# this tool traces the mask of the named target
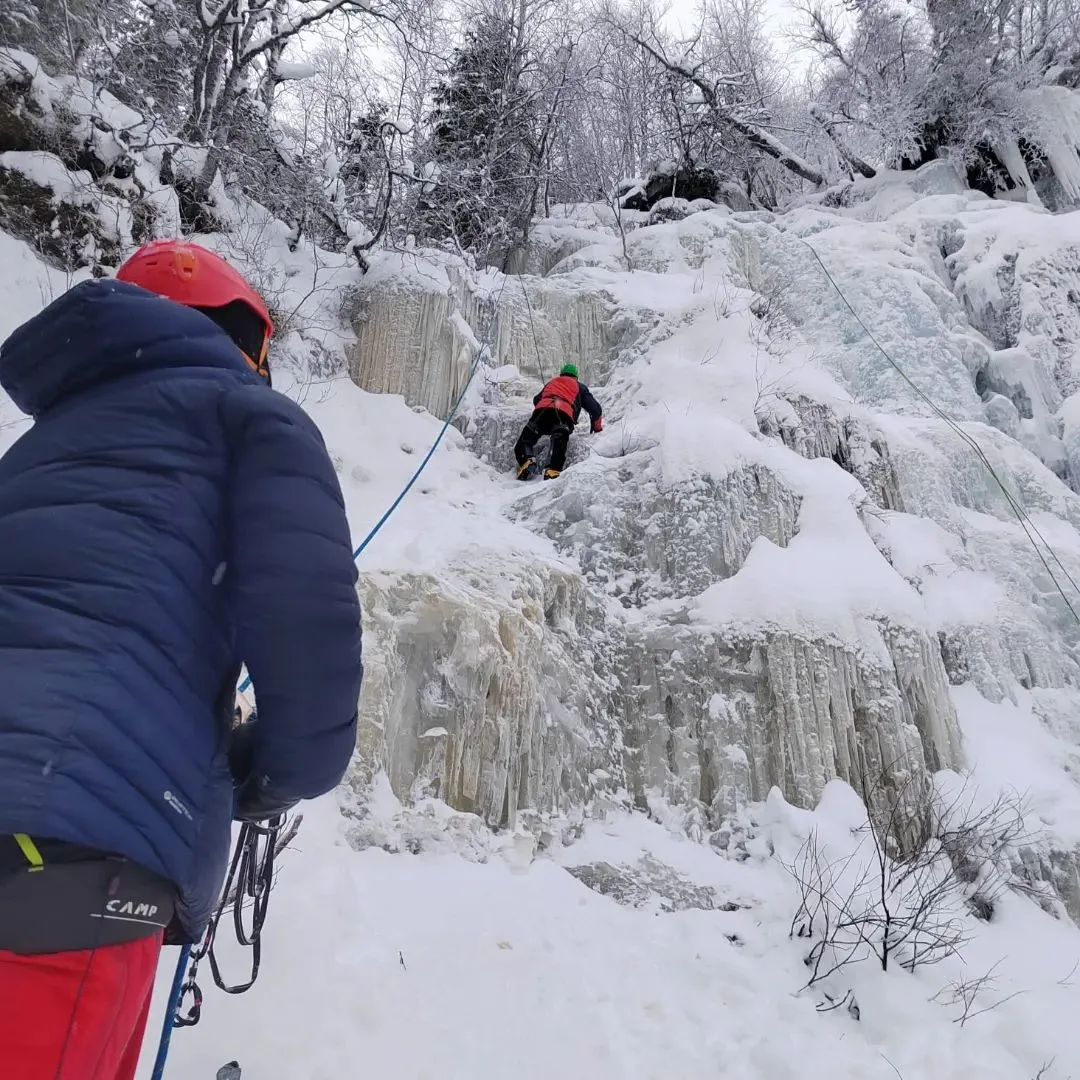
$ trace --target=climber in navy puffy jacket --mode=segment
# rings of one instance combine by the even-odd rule
[[[339,485],[319,431],[299,406],[269,388],[266,354],[272,323],[261,298],[223,259],[196,246],[170,240],[138,251],[113,279],[80,283],[19,329],[0,348],[0,384],[35,423],[0,460],[0,1000],[7,1001],[4,957],[87,949],[160,934],[170,921],[177,941],[199,939],[223,883],[232,819],[264,820],[336,786],[355,746],[357,704],[362,674],[360,614],[349,532]],[[244,756],[247,775],[231,776],[229,762],[235,681],[246,663],[257,695],[259,721]]]

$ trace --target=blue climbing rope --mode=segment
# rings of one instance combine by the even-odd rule
[[[171,1041],[175,1017],[181,1000],[183,983],[192,949],[190,944],[182,947],[166,1007],[159,1046],[150,1080],[162,1080]]]
[[[449,428],[472,382],[485,350],[481,348],[478,352],[463,389],[456,399],[435,440],[416,470],[390,506],[353,552],[353,560],[357,559],[389,519],[408,493],[431,459]]]

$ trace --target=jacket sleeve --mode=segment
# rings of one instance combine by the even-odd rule
[[[228,396],[226,423],[233,461],[226,572],[238,657],[247,665],[256,696],[258,717],[250,750],[250,776],[238,793],[237,815],[263,807],[269,810],[321,795],[339,784],[355,747],[358,697],[362,678],[360,611],[349,529],[337,477],[319,431],[302,409],[290,400],[263,387],[247,387]]]
[[[581,406],[588,414],[594,425],[602,416],[602,408],[585,384],[579,383],[579,390]]]

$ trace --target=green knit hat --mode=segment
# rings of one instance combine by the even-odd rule
[[[562,366],[560,373],[560,375],[566,375],[578,378],[579,373],[578,368],[575,364],[567,363]]]

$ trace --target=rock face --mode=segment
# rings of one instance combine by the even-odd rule
[[[722,190],[727,186],[714,171],[706,167],[689,167],[675,168],[673,164],[670,168],[654,170],[642,184],[628,186],[619,193],[621,205],[627,210],[649,210],[662,200],[676,197],[691,202],[695,200],[717,201]],[[735,187],[736,194],[742,196],[741,192]]]
[[[805,209],[784,217],[711,209],[621,235],[611,222],[545,221],[519,256],[520,277],[475,277],[439,255],[426,273],[374,272],[352,311],[358,338],[351,373],[363,389],[390,391],[443,416],[463,386],[478,339],[490,346],[483,376],[458,422],[474,454],[509,475],[512,444],[541,382],[566,360],[577,363],[605,406],[606,432],[593,442],[581,429],[571,442],[570,468],[556,484],[506,485],[508,518],[551,543],[549,560],[524,566],[478,542],[475,556],[438,577],[398,576],[365,583],[369,657],[358,784],[382,767],[399,799],[429,793],[496,826],[513,824],[525,810],[553,815],[612,800],[647,808],[664,799],[713,836],[776,785],[791,804],[813,806],[830,780],[841,777],[871,801],[889,805],[914,780],[967,764],[952,687],[967,682],[988,702],[1022,702],[1030,694],[1069,695],[1080,685],[1080,625],[1025,530],[1024,516],[1041,521],[1055,538],[1054,565],[1080,581],[1080,500],[1056,475],[1072,468],[1080,407],[1066,404],[1061,425],[1050,422],[1074,384],[1073,355],[1059,342],[1009,361],[1025,339],[1016,329],[990,344],[970,319],[978,307],[979,278],[950,256],[965,246],[956,230],[984,228],[980,207],[933,169],[903,189],[882,186],[838,209]],[[1074,846],[1055,841],[1032,847],[1022,859],[1025,878],[1052,886],[1074,918],[1080,915]],[[1059,326],[1069,318],[1057,291],[1039,279]],[[916,393],[868,340],[866,328],[923,394]],[[869,252],[859,270],[842,270],[850,244]],[[596,867],[583,871],[599,889],[612,877]],[[1007,312],[1028,310],[1009,286]],[[833,274],[823,275],[806,238]]]

